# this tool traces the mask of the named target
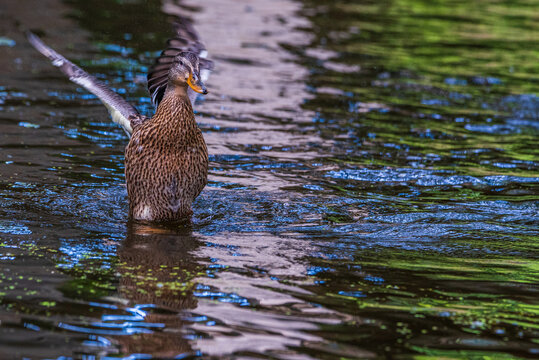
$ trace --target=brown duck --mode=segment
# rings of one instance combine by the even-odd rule
[[[212,66],[211,61],[204,59],[205,50],[194,30],[188,26],[176,25],[177,36],[169,41],[167,49],[162,52],[148,75],[148,88],[157,109],[153,117],[148,118],[138,113],[136,109],[102,82],[75,65],[46,45],[35,34],[27,33],[30,43],[74,82],[82,86],[99,98],[109,110],[113,121],[121,125],[131,137],[125,151],[125,172],[129,204],[129,216],[135,220],[156,221],[171,221],[189,218],[192,214],[191,204],[207,184],[208,162],[207,147],[201,132],[196,123],[192,106],[197,93],[208,93],[201,79],[207,76]]]

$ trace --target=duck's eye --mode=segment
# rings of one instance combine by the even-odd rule
[[[184,64],[182,60],[180,60],[179,63],[182,67]]]

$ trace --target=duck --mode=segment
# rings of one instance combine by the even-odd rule
[[[129,141],[125,149],[125,172],[129,209],[129,219],[145,222],[160,222],[183,221],[191,218],[193,202],[206,186],[208,174],[208,149],[201,131],[196,122],[193,106],[197,94],[208,94],[204,83],[213,67],[213,62],[205,58],[207,53],[196,32],[189,24],[178,24],[175,25],[176,35],[167,41],[167,47],[156,59],[147,76],[149,93],[156,110],[152,117],[147,117],[139,113],[137,109],[104,83],[67,59],[48,46],[36,35],[30,32],[26,33],[28,40],[33,47],[46,57],[73,82],[81,86],[99,98],[109,111],[112,121],[120,125],[129,137]]]

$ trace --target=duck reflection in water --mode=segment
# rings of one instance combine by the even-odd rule
[[[147,314],[144,319],[144,323],[161,324],[151,332],[128,336],[115,337],[123,354],[143,353],[152,354],[156,357],[172,358],[191,351],[190,345],[181,330],[185,322],[182,318],[183,311],[196,308],[198,302],[193,295],[194,285],[193,280],[201,268],[191,254],[200,246],[200,242],[193,234],[188,224],[183,227],[170,227],[129,223],[127,236],[118,251],[120,280],[118,288],[120,297],[129,300],[129,306],[140,306],[144,304],[152,304],[144,309]]]

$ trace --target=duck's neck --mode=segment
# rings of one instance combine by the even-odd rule
[[[196,126],[193,110],[190,100],[187,94],[187,87],[174,85],[175,84],[169,84],[157,109],[154,118],[173,126],[178,126],[182,127],[191,126]]]

